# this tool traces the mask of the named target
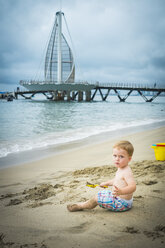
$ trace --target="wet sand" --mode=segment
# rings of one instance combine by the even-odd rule
[[[133,207],[130,211],[121,213],[114,213],[98,207],[92,210],[86,210],[72,213],[67,211],[67,204],[83,201],[87,200],[99,191],[100,187],[92,188],[86,186],[86,182],[96,183],[100,183],[114,176],[116,169],[113,165],[111,155],[113,144],[116,140],[111,140],[98,144],[90,145],[27,164],[0,170],[0,247],[26,247],[30,248],[35,247],[43,248],[80,247],[100,248],[103,247],[112,247],[116,248],[121,247],[164,247],[165,243],[165,213],[164,215],[165,195],[164,191],[165,183],[165,161],[156,161],[153,149],[151,149],[151,144],[165,141],[165,127],[129,135],[119,139],[126,139],[132,142],[135,148],[135,151],[131,165],[137,185],[137,189],[134,195],[134,202]]]

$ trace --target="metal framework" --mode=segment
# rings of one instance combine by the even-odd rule
[[[125,102],[132,92],[136,92],[147,102],[151,102],[158,96],[163,92],[165,92],[165,88],[162,88],[148,87],[140,84],[138,85],[133,84],[129,85],[119,84],[115,84],[111,83],[113,84],[107,84],[97,85],[93,94],[91,97],[91,100],[94,100],[96,94],[98,91],[100,95],[102,100],[105,101],[109,95],[112,89],[119,99],[120,102]],[[145,93],[146,92],[153,92],[153,95],[149,98],[148,99]],[[127,91],[127,93],[125,95],[121,94],[122,91]],[[106,89],[108,91],[105,93]]]
[[[86,96],[86,101],[92,101],[94,100],[97,93],[100,94],[102,101],[106,101],[108,96],[109,96],[111,91],[115,91],[114,92],[117,96],[118,97],[120,102],[125,102],[132,92],[136,92],[137,93],[147,102],[151,102],[158,96],[162,93],[165,93],[165,88],[160,88],[148,87],[138,84],[140,85],[133,85],[135,84],[125,86],[124,84],[119,85],[117,84],[105,84],[107,85],[101,84],[90,84],[86,83],[86,84],[82,82],[83,83],[67,84],[62,84],[58,85],[52,84],[52,88],[49,90],[46,89],[46,87],[41,90],[38,84],[38,90],[30,90],[30,86],[28,91],[21,91],[15,92],[15,96],[17,99],[18,95],[20,95],[25,98],[29,99],[35,95],[40,93],[44,94],[47,98],[48,99],[63,100],[66,98],[68,100],[76,100],[77,96],[79,101],[83,100],[83,94],[87,95]],[[153,93],[151,97],[149,99],[146,95],[145,92],[151,92]],[[125,95],[121,93],[124,91],[128,91]],[[57,97],[58,93],[60,93],[60,97],[59,98]],[[51,84],[49,87],[50,88]]]
[[[94,100],[97,92],[100,94],[102,100],[105,101],[109,95],[112,89],[119,99],[120,102],[125,102],[126,100],[133,91],[135,91],[147,102],[151,102],[159,95],[163,92],[165,92],[165,88],[156,88],[156,84],[150,88],[143,85],[128,84],[126,85],[122,83],[118,84],[108,83],[110,84],[90,84],[87,82],[75,83],[75,67],[72,52],[62,32],[62,20],[64,16],[64,12],[58,11],[60,12],[56,12],[56,17],[47,49],[45,60],[45,80],[43,81],[32,80],[28,81],[21,80],[20,85],[24,86],[28,91],[20,91],[14,92],[16,100],[19,94],[26,99],[30,99],[36,94],[44,94],[47,99],[51,99],[56,101],[65,99],[70,100],[76,100],[77,97],[79,102],[83,100],[83,94],[87,95],[86,96],[86,101],[90,101]],[[150,91],[154,93],[149,100],[143,91]],[[125,90],[127,91],[126,96],[120,92]],[[66,26],[68,30],[68,28],[66,22]],[[64,17],[65,23],[66,21]]]
[[[48,46],[46,54],[45,63],[45,81],[50,82],[60,83],[65,82],[70,83],[74,82],[75,74],[75,66],[74,64],[72,52],[62,32],[62,16],[65,14],[60,11],[56,13],[56,17],[52,32]]]

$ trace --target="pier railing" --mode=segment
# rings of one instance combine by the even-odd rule
[[[109,95],[111,90],[113,90],[115,94],[116,94],[120,101],[121,102],[125,102],[127,98],[131,95],[132,92],[136,93],[136,95],[140,95],[146,102],[151,102],[158,96],[163,92],[165,93],[165,88],[157,88],[157,85],[155,84],[149,86],[149,85],[140,84],[132,83],[97,83],[97,85],[94,93],[92,97],[92,101],[98,91],[103,101],[105,101]],[[149,99],[146,95],[146,92],[152,92],[152,95]],[[125,95],[122,94],[126,91]],[[108,91],[105,92],[105,89],[106,90]],[[104,90],[104,93],[103,91]]]
[[[160,89],[165,90],[165,87],[157,87],[157,85],[155,84],[150,85],[146,84],[130,83],[103,83],[96,82],[95,85],[101,88],[113,88],[128,89],[136,89],[151,90],[155,90],[153,91]]]
[[[152,85],[148,85],[133,83],[100,83],[98,82],[92,83],[81,81],[73,83],[64,83],[58,84],[54,82],[36,81],[21,81],[20,84],[29,90],[25,91],[21,90],[14,92],[16,100],[19,94],[26,99],[30,99],[36,94],[41,94],[46,95],[47,99],[58,100],[63,100],[67,99],[67,101],[74,100],[83,101],[83,95],[85,95],[85,101],[91,101],[95,100],[96,95],[100,94],[102,101],[106,101],[111,92],[117,96],[121,102],[125,102],[127,98],[131,95],[139,95],[147,102],[152,102],[157,96],[161,95],[165,96],[165,88],[162,87],[160,88],[157,87],[156,83]],[[148,99],[146,92],[151,93]]]

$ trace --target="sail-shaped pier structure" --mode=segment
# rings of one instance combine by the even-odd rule
[[[62,16],[65,14],[61,12],[57,12],[56,14],[56,18],[55,22],[50,39],[48,46],[46,55],[45,60],[45,81],[52,82],[60,83],[65,82],[73,83],[75,78],[75,68],[72,51],[71,50],[62,32]]]
[[[54,24],[48,45],[46,54],[45,58],[44,79],[43,81],[35,80],[29,80],[31,81],[23,80],[20,81],[20,85],[31,91],[42,92],[51,94],[51,99],[56,100],[63,100],[65,94],[69,100],[73,95],[78,94],[81,99],[83,96],[83,92],[87,93],[86,94],[86,99],[90,99],[91,90],[96,86],[82,82],[80,83],[75,83],[75,67],[73,55],[72,51],[62,31],[62,22],[64,15],[64,13],[60,11],[56,12],[56,16]]]
[[[147,102],[151,102],[158,96],[163,92],[165,92],[165,88],[158,88],[154,85],[153,87],[149,87],[145,85],[137,84],[129,84],[125,85],[124,83],[120,84],[116,83],[100,84],[98,82],[95,84],[88,84],[87,82],[75,83],[75,66],[72,51],[62,31],[62,21],[64,17],[64,13],[60,11],[57,12],[54,24],[48,45],[46,54],[45,59],[45,68],[43,68],[44,74],[44,81],[34,80],[27,81],[21,80],[19,84],[23,86],[28,90],[14,92],[15,98],[17,99],[19,94],[26,99],[30,99],[36,94],[43,94],[49,99],[57,101],[66,99],[67,101],[74,100],[82,101],[84,97],[86,101],[93,101],[97,93],[100,94],[102,100],[105,101],[110,93],[110,91],[114,91],[118,98],[119,98],[120,102],[124,102],[130,96],[133,91],[135,91]],[[143,92],[150,92],[154,93],[149,100]],[[127,91],[126,95],[123,96],[122,91]]]

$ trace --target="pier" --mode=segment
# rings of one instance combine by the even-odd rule
[[[31,80],[30,81],[24,80],[20,80],[20,85],[27,89],[25,91],[21,91],[17,90],[14,95],[17,100],[19,95],[26,99],[30,99],[37,94],[43,94],[48,100],[59,101],[76,101],[80,102],[84,100],[88,102],[96,100],[96,95],[100,95],[102,101],[106,101],[110,94],[115,94],[118,98],[120,102],[125,102],[128,97],[132,94],[137,94],[141,96],[146,102],[152,102],[156,97],[165,92],[165,88],[157,88],[155,84],[151,87],[139,84],[109,83],[104,84],[98,82],[93,84],[86,82],[75,82],[75,65],[72,50],[70,46],[63,33],[62,27],[63,27],[62,23],[66,24],[66,28],[68,31],[69,37],[71,37],[69,32],[67,23],[63,12],[59,11],[56,14],[54,23],[47,49],[45,56],[44,77],[43,81],[35,80],[37,81]],[[144,92],[152,92],[153,94],[149,99]]]
[[[108,84],[101,84],[97,86],[96,85],[95,91],[91,99],[92,101],[94,98],[96,93],[99,92],[102,100],[105,101],[109,95],[111,90],[115,91],[114,92],[117,96],[120,102],[125,102],[127,98],[131,95],[131,93],[135,92],[142,97],[145,101],[146,102],[151,102],[158,96],[163,92],[165,92],[165,88],[161,88],[151,87],[140,84],[121,84],[123,83],[115,84],[110,84],[106,83]],[[146,97],[146,92],[152,92],[153,94],[149,99],[147,95]],[[127,91],[127,92],[125,95],[120,93],[124,93],[122,92]],[[103,94],[103,90],[107,92]]]
[[[100,95],[102,101],[106,101],[109,96],[110,98],[110,93],[115,94],[118,98],[120,102],[125,102],[127,98],[131,95],[135,94],[141,96],[145,102],[151,102],[158,96],[162,93],[165,93],[165,88],[161,88],[151,87],[139,84],[135,84],[109,83],[104,84],[100,83],[92,84],[87,83],[54,84],[47,83],[45,90],[44,87],[45,83],[26,82],[26,88],[28,88],[28,84],[30,85],[30,89],[24,91],[20,90],[14,92],[15,99],[18,99],[18,96],[21,96],[26,99],[30,99],[37,94],[43,94],[48,100],[59,101],[77,101],[79,102],[84,100],[88,102],[96,100],[96,95]],[[152,96],[149,96],[145,93],[152,92]],[[32,86],[34,84],[36,90],[32,90]],[[25,82],[22,83],[25,85]]]

